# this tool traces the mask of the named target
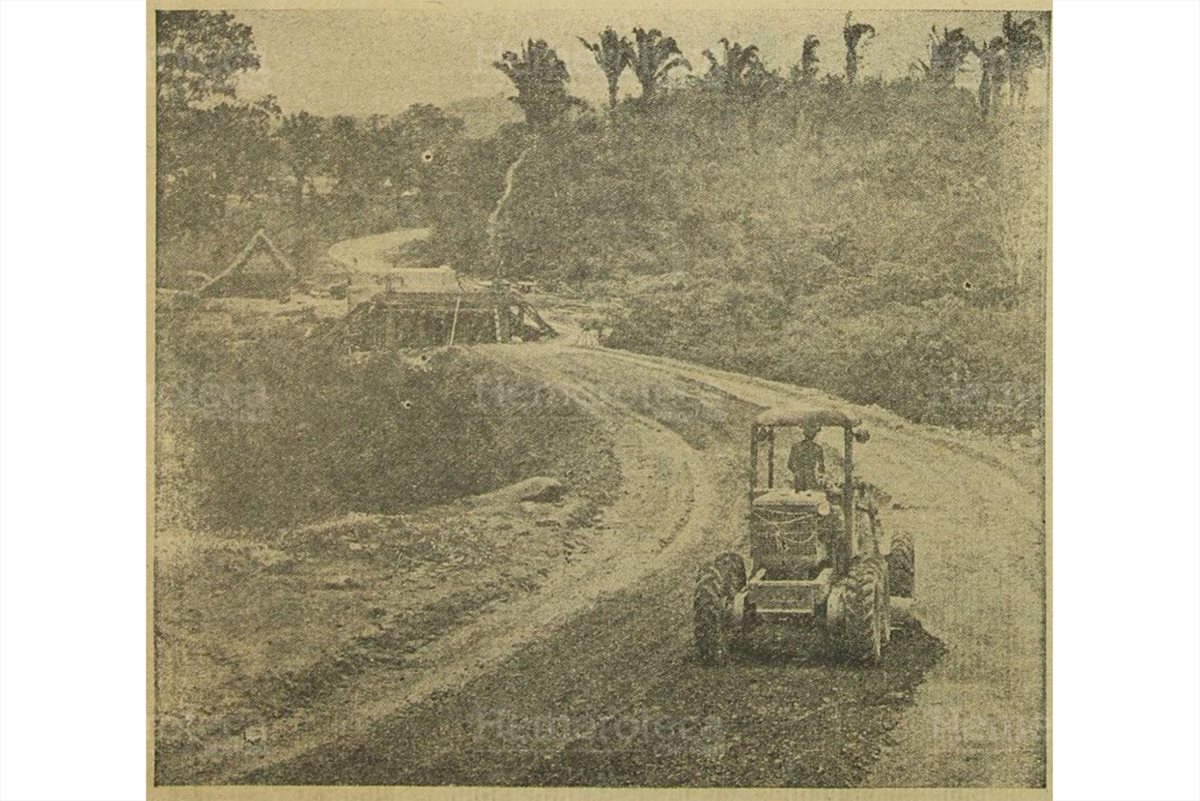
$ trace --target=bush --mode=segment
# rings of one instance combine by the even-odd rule
[[[296,325],[214,326],[200,317],[180,313],[163,320],[159,330],[158,431],[173,453],[161,454],[160,509],[176,517],[172,522],[194,528],[263,527],[284,526],[348,512],[391,513],[487,491],[538,473],[561,476],[577,487],[594,482],[609,460],[596,444],[592,421],[563,396],[545,393],[536,385],[465,349],[437,352],[427,363],[402,354],[376,354],[361,363],[347,359],[336,336],[304,337]],[[583,441],[595,459],[579,461],[577,446]]]

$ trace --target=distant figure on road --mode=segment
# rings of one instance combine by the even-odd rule
[[[814,440],[819,429],[805,427],[803,434],[803,440],[793,445],[789,454],[788,467],[794,474],[794,487],[795,491],[814,490],[824,487],[825,469],[823,450]]]

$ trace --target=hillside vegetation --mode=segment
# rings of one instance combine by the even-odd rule
[[[916,421],[1028,433],[1043,421],[1048,128],[1045,105],[1027,102],[1030,72],[1045,66],[1044,21],[1006,16],[996,37],[957,29],[931,32],[927,59],[913,65],[913,77],[892,83],[858,77],[860,57],[876,30],[847,14],[842,54],[808,37],[794,67],[771,67],[753,44],[720,40],[698,65],[685,62],[676,41],[658,30],[604,31],[596,41],[581,38],[614,89],[604,110],[571,95],[568,70],[549,43],[533,39],[494,62],[515,88],[512,108],[519,121],[472,127],[432,106],[415,106],[396,116],[322,118],[301,112],[284,115],[271,98],[250,101],[237,97],[233,78],[258,66],[251,30],[227,14],[174,12],[159,14],[159,284],[180,287],[225,265],[256,227],[266,227],[304,273],[318,272],[333,240],[411,225],[432,226],[434,236],[408,255],[475,274],[534,279],[622,310],[606,321],[609,345],[663,354],[830,390],[851,400],[890,407]],[[637,78],[641,96],[619,102],[615,83],[626,69]],[[978,91],[957,86],[967,61],[980,64]],[[206,53],[232,50],[242,59],[207,59]],[[195,65],[216,63],[226,70],[195,71]],[[844,70],[821,75],[823,60]]]
[[[823,87],[784,94],[750,109],[718,94],[699,91],[669,95],[650,108],[627,105],[604,117],[588,115],[542,135],[511,128],[493,141],[463,144],[437,178],[438,201],[430,204],[436,258],[471,269],[500,267],[507,276],[547,279],[624,299],[626,312],[609,321],[613,346],[669,355],[827,389],[861,403],[879,403],[919,421],[1026,432],[1042,418],[1046,189],[1046,120],[1039,112],[1019,111],[984,121],[969,93],[912,84]],[[503,172],[525,150],[493,244],[489,244],[487,218],[503,188]]]

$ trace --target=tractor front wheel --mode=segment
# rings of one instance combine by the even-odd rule
[[[887,565],[881,557],[856,560],[844,582],[844,615],[837,632],[840,648],[844,657],[849,660],[876,664],[881,661],[883,645],[889,638]]]
[[[720,556],[699,572],[694,597],[694,637],[697,650],[701,661],[709,665],[720,665],[726,662],[729,654],[733,624],[732,620],[734,596],[744,588],[746,581],[744,563],[739,555],[728,553]]]

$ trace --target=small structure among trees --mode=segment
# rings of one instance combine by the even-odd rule
[[[220,297],[243,297],[270,298],[287,297],[300,278],[298,271],[267,235],[264,230],[258,230],[235,260],[224,270],[204,283],[197,292],[201,295]]]
[[[533,340],[557,334],[553,328],[543,320],[536,310],[516,293],[508,290],[443,292],[433,291],[412,291],[390,284],[386,290],[352,307],[347,315],[347,343],[352,350],[391,350],[445,346],[458,344],[502,343]]]

